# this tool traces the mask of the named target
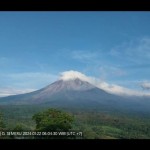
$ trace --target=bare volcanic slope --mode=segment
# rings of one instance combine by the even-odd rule
[[[30,93],[11,96],[0,98],[0,105],[45,105],[50,106],[69,107],[71,106],[76,107],[80,106],[85,107],[93,107],[91,106],[97,107],[118,108],[138,110],[150,110],[150,102],[149,98],[145,97],[140,98],[138,97],[127,97],[119,96],[108,93],[103,90],[96,87],[88,82],[83,80],[79,78],[75,78],[68,80],[64,80],[62,79],[55,82],[51,84],[46,87],[36,91]]]
[[[30,93],[17,95],[0,98],[0,104],[29,104],[48,104],[57,103],[62,105],[63,104],[82,104],[90,104],[94,103],[99,104],[101,103],[104,104],[108,102],[114,101],[115,102],[117,97],[118,100],[118,96],[113,95],[108,93],[103,90],[100,89],[89,83],[78,78],[74,78],[76,79],[66,80],[59,80],[51,84],[46,87],[36,91]]]

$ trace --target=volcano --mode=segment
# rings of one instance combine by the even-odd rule
[[[108,93],[103,90],[100,89],[89,83],[78,78],[74,78],[76,79],[66,80],[59,80],[41,89],[30,93],[24,94],[16,95],[0,98],[0,104],[17,104],[15,105],[24,104],[28,104],[26,105],[35,104],[45,104],[50,105],[56,103],[54,104],[61,105],[65,105],[70,104],[74,105],[78,104],[101,104],[99,103],[106,104],[108,101],[112,103],[119,97]]]
[[[62,79],[55,82],[39,90],[29,93],[17,95],[9,96],[1,98],[0,99],[0,105],[44,105],[48,106],[69,107],[71,106],[76,107],[96,107],[100,107],[119,108],[123,109],[125,108],[136,109],[149,110],[150,106],[150,103],[149,98],[127,97],[119,96],[108,93],[107,92],[103,90],[98,88],[86,81],[84,81],[79,78],[75,78],[68,80],[64,80]]]

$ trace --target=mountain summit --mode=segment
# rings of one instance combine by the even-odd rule
[[[56,93],[62,91],[72,91],[70,90],[79,91],[85,91],[96,87],[94,86],[89,83],[85,81],[83,81],[78,78],[73,78],[75,79],[65,80],[59,80],[50,85],[45,88],[44,87],[44,91],[51,91],[51,93]]]

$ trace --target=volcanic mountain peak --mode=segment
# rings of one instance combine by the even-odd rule
[[[96,87],[85,81],[80,80],[80,79],[77,78],[73,80],[69,80],[63,81],[65,80],[59,80],[38,91],[33,92],[33,94],[32,98],[37,99],[48,99],[46,98],[56,95],[54,96],[59,96],[61,92],[62,95],[60,99],[62,99],[66,93],[68,96],[70,92],[82,92],[90,90],[97,88]]]
[[[44,88],[44,91],[51,91],[53,94],[53,92],[55,93],[61,91],[68,91],[72,90],[75,91],[73,90],[78,91],[83,91],[95,88],[95,86],[94,86],[89,83],[85,81],[83,81],[78,78],[73,78],[75,79],[65,80],[59,80],[48,86]]]

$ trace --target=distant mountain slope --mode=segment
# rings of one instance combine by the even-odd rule
[[[0,98],[0,105],[9,105],[7,104],[16,105],[41,105],[43,104],[49,106],[61,106],[59,107],[68,106],[68,107],[73,106],[91,107],[94,106],[96,107],[100,106],[116,108],[128,108],[140,110],[143,109],[147,110],[150,109],[150,102],[149,98],[145,97],[140,98],[138,97],[123,97],[110,94],[100,89],[89,83],[78,78],[70,80],[59,80],[51,84],[46,87],[36,91],[30,93],[11,96]]]

